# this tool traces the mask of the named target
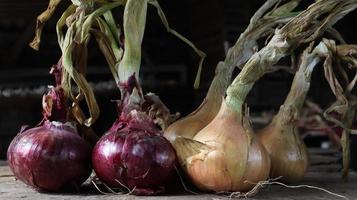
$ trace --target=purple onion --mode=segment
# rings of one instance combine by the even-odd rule
[[[134,195],[152,195],[164,192],[165,186],[173,177],[175,170],[176,158],[176,154],[169,141],[162,136],[162,132],[158,129],[152,120],[143,113],[135,111],[130,112],[129,117],[122,115],[114,124],[108,133],[101,138],[94,147],[92,155],[92,165],[99,179],[111,187],[122,187],[123,185],[133,191]]]
[[[7,153],[8,163],[11,170],[18,179],[35,188],[41,190],[54,192],[76,187],[76,188],[88,178],[91,172],[91,167],[90,162],[91,156],[91,150],[89,144],[78,135],[76,128],[69,123],[53,122],[47,120],[38,126],[21,132],[14,138],[9,147]]]

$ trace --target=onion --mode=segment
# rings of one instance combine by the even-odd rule
[[[50,72],[56,77],[56,87],[51,87],[49,93],[44,95],[42,104],[44,118],[38,126],[27,130],[23,128],[17,136],[13,140],[8,148],[7,157],[10,168],[16,177],[28,185],[40,190],[55,192],[70,188],[76,188],[88,178],[91,172],[90,158],[91,149],[88,143],[80,137],[77,131],[76,124],[68,121],[68,115],[65,96],[62,87],[60,86],[61,60],[58,65],[55,65]]]
[[[111,187],[120,187],[124,186],[132,190],[134,195],[152,195],[160,193],[165,190],[165,186],[171,179],[175,171],[176,158],[176,154],[169,141],[162,136],[162,132],[154,122],[153,119],[140,109],[140,105],[143,105],[143,101],[135,88],[130,90],[134,91],[129,95],[125,95],[124,101],[119,105],[119,109],[122,111],[120,116],[113,125],[111,129],[98,141],[94,148],[92,155],[92,159],[93,167],[99,179]],[[129,80],[136,83],[134,74]],[[121,86],[125,89],[128,86]],[[137,103],[135,100],[139,100]]]
[[[247,121],[227,106],[224,100],[222,106],[219,112],[212,122],[198,133],[192,140],[178,137],[175,141],[174,145],[178,152],[179,158],[186,157],[186,160],[179,160],[184,166],[189,176],[195,185],[202,190],[211,191],[247,191],[254,187],[255,183],[264,180],[268,177],[270,168],[270,160],[268,154],[262,145],[254,136],[249,124],[241,121]]]
[[[18,179],[31,186],[37,189],[54,192],[69,188],[76,188],[88,178],[91,172],[90,157],[91,150],[86,141],[79,136],[73,124],[67,123],[44,121],[40,126],[22,131],[14,138],[9,147],[7,153],[8,163],[11,170]]]
[[[80,185],[88,178],[91,172],[91,148],[87,142],[81,137],[77,128],[77,123],[70,120],[70,113],[68,112],[67,99],[61,86],[62,76],[62,59],[60,59],[57,65],[53,66],[50,73],[55,76],[56,87],[50,86],[49,92],[43,96],[42,103],[44,117],[41,123],[35,127],[27,130],[24,127],[17,136],[12,141],[8,149],[7,155],[9,167],[17,178],[27,184],[39,190],[54,192],[61,191],[67,189],[78,189]]]
[[[147,8],[147,1],[127,0],[124,12],[124,46],[126,47],[121,61],[116,66],[118,75],[113,76],[120,81],[118,84],[121,91],[121,100],[118,105],[119,117],[110,129],[97,143],[94,148],[92,155],[92,160],[93,168],[98,178],[103,182],[111,187],[124,187],[130,190],[132,194],[139,195],[153,195],[161,193],[165,191],[165,185],[171,180],[175,171],[176,157],[175,151],[168,140],[162,136],[162,132],[159,128],[159,124],[166,124],[167,115],[163,116],[162,114],[167,112],[166,107],[156,105],[158,98],[151,98],[143,95],[139,82],[137,80],[141,62],[141,45],[145,29]]]
[[[312,53],[311,51],[311,47],[305,50],[301,58],[301,63],[298,70],[295,75],[289,94],[284,103],[280,108],[279,112],[268,126],[258,132],[258,137],[269,153],[272,161],[271,174],[271,178],[282,177],[283,182],[296,182],[302,180],[307,171],[309,163],[309,158],[307,149],[304,143],[300,137],[297,121],[299,120],[300,110],[301,110],[310,86],[311,75],[315,66],[319,63],[320,59],[317,54],[327,51],[327,47],[322,43],[319,44]]]
[[[144,96],[138,80],[141,63],[141,47],[146,23],[147,5],[152,5],[156,8],[161,19],[166,29],[171,33],[177,36],[182,40],[187,43],[202,57],[204,57],[204,53],[200,51],[190,42],[184,37],[170,28],[164,14],[157,1],[147,1],[127,0],[125,4],[123,25],[124,39],[124,53],[121,59],[115,63],[114,56],[107,52],[114,51],[113,45],[109,45],[109,42],[115,42],[112,37],[96,32],[96,38],[111,67],[116,66],[114,77],[117,81],[121,92],[121,100],[118,107],[119,113],[119,117],[110,129],[98,142],[94,148],[92,156],[93,167],[99,179],[106,184],[112,187],[127,187],[133,194],[140,195],[152,195],[160,193],[165,190],[165,186],[171,179],[175,171],[175,164],[177,163],[175,151],[170,142],[164,138],[161,130],[166,128],[175,117],[170,114],[168,109],[162,103],[157,96],[150,93]]]

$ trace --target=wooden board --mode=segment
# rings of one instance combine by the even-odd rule
[[[111,200],[134,200],[138,199],[149,200],[177,200],[186,199],[190,200],[203,199],[211,200],[230,199],[222,196],[211,194],[204,194],[196,195],[185,192],[178,192],[162,195],[164,196],[146,197],[138,197],[130,195],[103,195],[94,190],[85,192],[81,194],[48,194],[40,193],[28,187],[21,182],[15,180],[6,163],[0,161],[0,188],[0,199],[23,200],[35,200],[39,199],[44,200],[96,200],[100,199]],[[289,200],[293,199],[298,200],[317,200],[326,199],[328,200],[343,199],[317,190],[306,188],[290,189],[280,186],[274,185],[263,188],[256,196],[250,199],[270,200],[272,199]],[[357,199],[357,174],[351,174],[350,181],[347,183],[341,182],[339,173],[309,173],[303,183],[304,184],[321,187],[345,196],[350,199]]]

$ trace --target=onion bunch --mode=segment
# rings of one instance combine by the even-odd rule
[[[270,168],[270,161],[269,154],[253,133],[246,115],[243,111],[243,105],[246,97],[256,81],[266,73],[270,71],[272,66],[302,43],[309,42],[313,40],[330,26],[347,13],[356,8],[357,3],[352,1],[317,1],[288,22],[285,26],[275,31],[275,34],[266,46],[256,53],[249,59],[239,74],[228,88],[227,93],[219,112],[211,122],[191,139],[181,137],[177,137],[173,143],[177,153],[181,165],[185,170],[190,178],[196,186],[203,190],[220,192],[225,191],[247,191],[253,188],[257,182],[265,180],[269,176]]]
[[[165,191],[165,186],[173,176],[177,159],[189,177],[198,188],[208,191],[247,191],[254,187],[257,182],[267,179],[272,170],[275,177],[276,161],[273,155],[277,150],[266,149],[253,132],[249,122],[248,109],[242,109],[246,97],[256,81],[266,73],[270,72],[274,64],[290,53],[301,44],[313,41],[335,22],[357,7],[356,0],[337,1],[333,0],[317,1],[298,15],[292,11],[300,0],[292,0],[282,5],[280,0],[268,0],[253,17],[247,29],[229,51],[226,59],[217,65],[216,74],[205,100],[194,113],[178,122],[167,130],[166,137],[171,140],[173,145],[163,136],[163,132],[174,117],[156,95],[151,93],[144,95],[139,82],[139,73],[141,62],[141,47],[145,28],[148,5],[154,5],[167,31],[173,34],[191,46],[201,57],[195,88],[199,83],[199,76],[203,59],[205,55],[183,36],[170,28],[164,14],[156,0],[143,0],[91,1],[73,0],[71,4],[62,15],[57,24],[58,43],[61,49],[63,58],[53,70],[57,83],[43,99],[43,121],[35,128],[20,131],[11,144],[8,150],[9,165],[15,176],[27,184],[41,190],[57,191],[70,187],[78,187],[89,175],[92,164],[97,176],[103,183],[115,188],[127,188],[135,195],[153,195]],[[91,156],[91,148],[85,140],[80,137],[76,125],[89,128],[99,116],[99,109],[91,87],[85,77],[87,58],[87,46],[93,35],[99,46],[108,62],[110,69],[121,92],[121,99],[118,103],[118,117],[112,126],[96,144]],[[285,153],[290,147],[301,155],[307,154],[303,146],[296,136],[296,128],[291,120],[280,120],[280,116],[287,116],[293,120],[296,107],[301,106],[303,100],[291,103],[297,93],[302,100],[307,95],[295,89],[295,80],[292,91],[273,123],[261,135],[261,141],[265,142],[276,139],[266,139],[265,135],[271,135],[275,132],[292,132],[291,137],[282,133],[278,138],[289,142],[289,146],[280,151]],[[43,25],[51,16],[61,0],[51,0],[48,9],[38,17],[36,36],[31,46],[38,50]],[[113,17],[111,10],[125,4],[123,26],[125,43],[121,45],[121,33]],[[286,24],[277,30],[265,47],[256,52],[256,41],[272,33],[272,28],[282,24]],[[301,69],[308,78],[316,61],[315,53],[311,62],[303,63]],[[244,65],[241,72],[228,87],[233,70],[236,65]],[[90,116],[86,117],[79,105],[85,98]],[[302,176],[300,172],[293,177],[282,175],[294,181]],[[306,164],[305,159],[301,159],[300,169],[304,172]],[[73,82],[78,87],[78,91],[72,89]],[[298,71],[296,81],[302,77]],[[67,106],[69,99],[72,103],[71,107]],[[305,84],[302,92],[307,92]]]
[[[32,128],[23,127],[18,135],[14,138],[9,147],[7,153],[8,163],[11,170],[18,179],[31,186],[39,190],[55,192],[66,189],[77,189],[89,176],[91,172],[91,167],[90,160],[91,150],[90,146],[79,134],[75,122],[70,120],[68,111],[67,102],[62,88],[60,84],[61,74],[61,60],[58,65],[54,66],[52,71],[56,78],[57,87],[50,87],[49,93],[43,96],[43,113],[44,117],[41,123]]]

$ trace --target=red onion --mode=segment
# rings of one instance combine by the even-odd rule
[[[152,195],[160,193],[165,190],[165,186],[172,177],[175,171],[176,158],[176,154],[169,141],[164,138],[161,131],[154,122],[155,121],[140,109],[140,104],[135,103],[135,99],[140,96],[133,92],[130,97],[126,96],[123,102],[119,107],[122,112],[120,116],[109,131],[98,141],[93,150],[92,157],[92,165],[99,179],[111,187],[120,187],[124,186],[132,190],[134,195]]]
[[[121,93],[121,100],[118,107],[120,115],[109,131],[98,142],[93,149],[92,158],[92,165],[99,179],[103,182],[111,187],[127,187],[134,195],[152,195],[160,193],[165,190],[165,186],[175,172],[176,154],[169,141],[162,136],[162,132],[158,126],[165,127],[172,118],[168,110],[159,99],[150,94],[144,96],[138,80],[141,63],[141,48],[145,29],[148,1],[126,0],[123,21],[124,43],[124,53],[119,61],[115,65],[116,69],[110,68],[114,72],[114,77],[118,82]],[[159,15],[170,32],[164,15],[156,2],[154,6],[158,8]],[[108,52],[113,52],[114,50],[111,46]],[[180,38],[186,40],[182,35]]]
[[[91,171],[90,160],[90,148],[86,141],[79,136],[75,128],[69,123],[44,121],[40,126],[20,132],[11,143],[8,149],[7,155],[10,168],[17,178],[27,184],[37,189],[48,191],[58,191],[72,186],[77,187],[89,177]]]
[[[77,188],[82,183],[88,178],[91,172],[91,149],[89,145],[78,133],[76,123],[70,121],[67,105],[67,99],[61,86],[62,64],[61,59],[59,63],[52,68],[51,72],[55,77],[57,86],[50,88],[49,94],[44,95],[42,104],[43,108],[43,120],[38,126],[26,130],[22,129],[18,135],[12,141],[8,149],[7,155],[10,168],[16,177],[28,185],[40,190],[55,192],[73,187]]]

